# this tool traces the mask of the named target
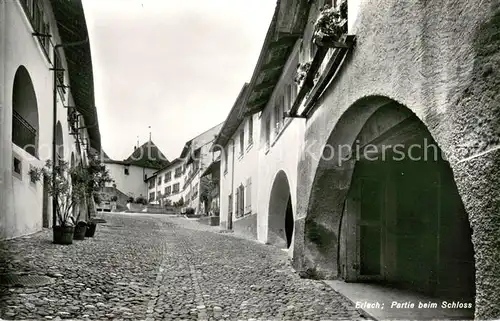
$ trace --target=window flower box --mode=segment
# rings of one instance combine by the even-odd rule
[[[332,48],[339,47],[345,47],[345,44],[340,39],[347,31],[347,1],[343,0],[339,7],[340,8],[333,8],[326,4],[320,11],[320,13],[314,25],[313,42],[320,47],[328,47]]]
[[[301,85],[302,86],[305,79],[308,73],[311,66],[311,62],[308,62],[304,63],[298,64],[296,74],[294,78],[294,81],[300,89]]]

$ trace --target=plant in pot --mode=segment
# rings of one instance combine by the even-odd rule
[[[87,202],[87,214],[85,220],[80,221],[80,211],[75,223],[75,235],[76,239],[84,239],[84,237],[93,237],[96,229],[96,223],[92,216],[95,216],[95,203],[100,204],[100,197],[97,192],[108,182],[112,182],[109,172],[96,156],[90,155],[88,166],[78,166],[73,169],[72,174],[73,183],[84,197]]]
[[[325,5],[320,11],[320,13],[314,25],[313,42],[319,46],[332,47],[343,46],[339,42],[342,35],[347,32],[347,1],[343,0],[338,8],[334,8],[329,5]]]
[[[56,223],[53,227],[53,242],[57,244],[72,244],[74,229],[74,222],[72,219],[72,213],[73,207],[85,196],[82,192],[81,186],[72,186],[69,177],[68,163],[61,160],[53,166],[52,161],[48,160],[43,171],[48,180],[48,193],[54,200],[56,219]]]

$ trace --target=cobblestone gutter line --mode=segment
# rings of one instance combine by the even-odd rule
[[[195,293],[196,303],[197,301],[198,319],[200,321],[208,321],[208,317],[205,304],[203,298],[203,294],[200,286],[198,281],[202,278],[200,277],[196,271],[194,266],[190,264],[190,271],[191,277],[193,284],[193,289]]]
[[[160,265],[158,273],[155,282],[153,290],[151,294],[151,298],[148,303],[146,314],[146,321],[154,321],[153,312],[154,314],[154,309],[158,299],[160,293],[160,289],[163,279],[163,275],[165,268],[166,264],[166,260],[165,256],[164,256]]]

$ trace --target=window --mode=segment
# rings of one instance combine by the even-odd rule
[[[281,107],[279,103],[278,103],[275,105],[274,114],[275,127],[275,131],[276,135],[278,133],[280,129],[282,116],[281,111]]]
[[[48,57],[49,54],[50,44],[50,38],[47,36],[50,35],[50,27],[48,23],[44,21],[43,26],[42,24],[41,34],[44,35],[40,37],[40,41],[44,50]]]
[[[124,168],[124,173],[125,175],[129,175],[129,168]]]
[[[248,143],[250,146],[253,142],[253,115],[251,115],[248,120]]]
[[[228,151],[229,149],[227,145],[226,148],[224,150],[224,173],[227,173],[228,169]]]
[[[267,115],[269,116],[266,118],[265,137],[266,141],[265,142],[266,149],[269,149],[270,147],[270,141],[271,123],[271,115]]]
[[[21,174],[22,174],[22,162],[20,158],[14,157],[13,160],[13,169],[14,173]]]
[[[178,193],[179,191],[180,184],[178,183],[177,183],[173,185],[173,191],[174,193]]]
[[[181,165],[179,168],[178,166],[175,170],[175,178],[177,178],[181,176],[182,176],[182,172],[183,170]]]
[[[162,176],[159,176],[158,179],[158,185],[161,185],[162,183]]]
[[[149,187],[150,189],[155,187],[155,179],[151,179],[149,182]]]
[[[155,197],[155,192],[151,192],[149,195],[149,202],[150,202],[154,201]]]
[[[237,188],[236,193],[236,217],[240,217],[244,215],[244,187],[245,186],[241,185]]]
[[[241,130],[239,139],[240,149],[240,155],[243,155],[244,151],[244,130]]]
[[[247,180],[246,187],[246,203],[245,212],[247,212],[247,213],[252,211],[251,206],[251,195],[252,191],[251,186],[251,178],[250,176]]]
[[[285,104],[285,96],[281,96],[280,101],[280,105],[281,119],[281,123],[282,127],[283,127],[285,119],[285,114],[287,110],[285,109],[287,108]]]
[[[144,175],[144,179],[146,182],[147,178],[147,174]]]
[[[171,193],[171,186],[166,186],[168,187],[165,187],[164,191],[165,195],[170,195]]]
[[[289,83],[286,87],[286,92],[285,96],[286,100],[285,105],[285,110],[287,113],[290,109],[293,103],[292,90],[292,85],[290,84]]]
[[[165,182],[169,182],[171,180],[172,176],[172,172],[170,171],[166,173],[165,176]]]

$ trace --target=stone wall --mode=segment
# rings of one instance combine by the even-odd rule
[[[343,169],[346,179],[335,184],[336,173],[327,170],[327,166],[311,155],[320,155],[325,144],[352,143],[365,121],[379,107],[381,100],[396,101],[413,111],[426,126],[450,161],[456,183],[468,214],[473,231],[472,239],[476,257],[476,318],[495,318],[500,316],[500,271],[500,247],[498,235],[500,228],[499,160],[500,126],[499,64],[500,58],[500,7],[497,1],[486,1],[480,5],[470,1],[413,1],[382,0],[364,2],[352,31],[357,37],[357,45],[319,102],[314,114],[307,120],[305,144],[315,143],[307,152],[303,151],[298,165],[297,202],[297,218],[295,236],[294,263],[297,268],[306,269],[332,263],[317,261],[319,248],[308,249],[305,223],[312,216],[325,217],[332,214],[332,206],[319,201],[324,194],[335,192],[336,208],[342,203],[350,183],[348,167]],[[332,235],[339,227],[326,224],[317,224],[319,234]],[[319,186],[331,186],[321,192],[315,189]]]

